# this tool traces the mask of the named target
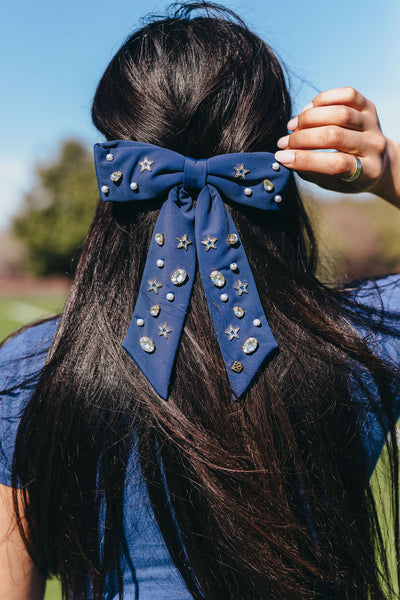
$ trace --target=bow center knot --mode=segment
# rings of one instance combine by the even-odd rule
[[[205,187],[207,178],[207,159],[202,159],[196,160],[185,156],[184,168],[183,187],[188,193],[198,193]]]

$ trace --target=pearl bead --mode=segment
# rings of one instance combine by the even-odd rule
[[[106,160],[109,162],[112,162],[114,159],[114,155],[112,153],[108,153],[106,156]]]
[[[166,297],[168,301],[173,301],[175,297],[174,293],[170,292],[168,293],[167,293]]]
[[[109,187],[105,185],[104,184],[101,188],[101,192],[105,194],[108,194],[109,192]]]
[[[261,325],[261,321],[258,319],[254,319],[253,321],[253,325],[256,327],[260,327]]]
[[[144,325],[144,319],[142,318],[137,318],[136,321],[138,326],[140,326],[140,327]]]
[[[224,294],[221,294],[220,298],[222,302],[226,302],[228,299],[228,295],[226,293],[222,293]]]
[[[130,187],[130,188],[132,191],[136,191],[138,189],[138,185],[137,182],[131,182]]]
[[[276,171],[279,171],[280,170],[280,166],[279,163],[275,162],[273,163],[272,164],[272,169]]]
[[[246,196],[250,196],[252,195],[252,191],[251,188],[247,187],[245,188],[244,189],[244,193]]]
[[[238,267],[237,263],[234,262],[230,264],[230,268],[232,271],[236,271],[238,268]]]
[[[282,200],[282,199],[281,195],[275,195],[274,200],[276,203],[280,203]]]
[[[164,266],[165,262],[163,259],[158,259],[156,263],[159,268],[162,268]]]

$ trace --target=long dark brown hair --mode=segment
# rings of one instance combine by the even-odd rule
[[[376,421],[390,433],[391,497],[396,521],[394,549],[398,558],[398,464],[392,384],[397,375],[394,368],[372,353],[356,328],[387,332],[390,326],[374,311],[356,309],[349,290],[328,287],[315,278],[316,248],[312,230],[293,181],[285,196],[285,211],[275,218],[254,209],[230,209],[244,245],[266,313],[280,350],[264,367],[243,400],[234,403],[200,283],[197,277],[176,361],[169,400],[163,402],[121,347],[132,313],[160,203],[115,205],[99,202],[68,299],[38,385],[21,418],[14,457],[14,486],[22,480],[29,533],[26,543],[43,574],[56,573],[61,577],[65,597],[84,598],[89,577],[94,600],[102,598],[107,573],[116,572],[122,597],[121,559],[125,551],[122,521],[124,481],[127,461],[135,439],[152,506],[167,547],[194,598],[210,600],[302,600],[343,598],[358,600],[386,598],[379,582],[388,575],[382,536],[368,479],[365,452],[361,436],[361,403],[376,412]],[[207,3],[182,4],[166,18],[156,18],[130,36],[112,60],[100,82],[93,103],[93,122],[107,139],[129,139],[157,144],[196,158],[241,151],[274,151],[291,115],[291,104],[281,67],[272,50],[229,10]],[[100,519],[106,520],[103,552],[99,552]],[[353,401],[355,388],[366,402]]]

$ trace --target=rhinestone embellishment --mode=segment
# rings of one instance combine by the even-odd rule
[[[158,288],[162,287],[162,283],[158,282],[157,278],[153,278],[152,280],[148,280],[149,288],[148,286],[148,291],[154,291],[156,294],[160,293],[158,291]]]
[[[248,337],[244,342],[242,346],[243,352],[246,354],[250,354],[254,353],[258,346],[258,342],[256,338],[252,337]]]
[[[224,332],[224,333],[228,335],[228,340],[231,341],[235,338],[239,339],[239,335],[238,333],[240,329],[239,327],[234,327],[231,325],[230,324]]]
[[[221,288],[225,285],[225,278],[223,274],[216,270],[210,273],[210,278],[212,282],[216,287]]]
[[[268,179],[264,179],[263,184],[264,189],[268,192],[272,192],[274,189],[274,184]]]
[[[189,240],[187,234],[183,234],[182,238],[177,237],[178,242],[179,242],[177,246],[178,249],[182,248],[187,251],[190,244],[192,244],[192,241]]]
[[[159,314],[161,309],[159,305],[152,305],[150,309],[150,313],[153,317],[157,317]]]
[[[121,171],[114,171],[111,175],[110,177],[113,182],[116,183],[121,180],[123,175]]]
[[[172,332],[172,329],[169,328],[166,321],[164,324],[158,326],[159,328],[159,336],[163,336],[166,338],[168,338],[168,334]]]
[[[233,311],[236,317],[240,319],[241,318],[244,316],[245,312],[243,308],[238,306],[234,306],[233,309]]]
[[[236,361],[232,364],[231,369],[232,370],[237,373],[241,373],[243,369],[243,364],[238,361]]]
[[[244,293],[248,294],[248,290],[247,289],[248,283],[244,282],[243,282],[239,279],[233,286],[237,291],[239,296],[240,296]]]
[[[144,336],[140,338],[139,343],[141,347],[145,352],[150,353],[154,352],[155,348],[155,345],[152,339],[146,336]]]
[[[234,167],[235,173],[234,179],[235,178],[241,178],[244,180],[246,179],[246,175],[250,172],[250,170],[245,168],[244,163],[242,163],[238,166]]]
[[[206,251],[208,252],[210,248],[217,249],[215,244],[216,244],[218,238],[212,238],[208,233],[207,236],[206,240],[201,241],[201,244],[205,246]]]
[[[174,285],[178,286],[183,284],[186,280],[187,279],[187,275],[186,271],[182,268],[179,268],[172,273],[171,277],[171,281]]]
[[[232,233],[228,235],[228,242],[230,245],[234,245],[238,243],[239,239],[237,234],[236,233]]]
[[[151,166],[154,162],[154,161],[149,160],[147,156],[146,156],[143,161],[139,161],[139,163],[138,163],[141,167],[140,172],[142,172],[146,170],[150,172],[152,171]]]
[[[164,242],[164,235],[161,233],[156,233],[155,235],[155,239],[156,243],[160,246],[163,246]]]

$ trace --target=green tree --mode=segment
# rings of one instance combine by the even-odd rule
[[[80,142],[70,139],[62,144],[58,157],[52,164],[40,165],[36,168],[37,184],[34,190],[25,196],[23,206],[13,223],[14,234],[26,243],[29,254],[28,269],[38,275],[73,275],[82,244],[93,216],[98,194],[92,156]]]

